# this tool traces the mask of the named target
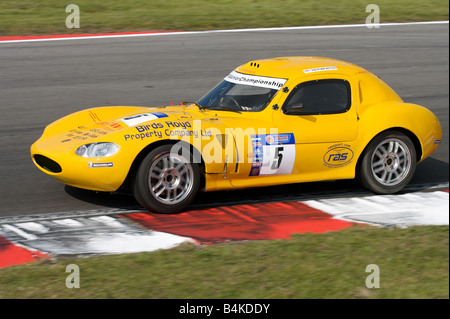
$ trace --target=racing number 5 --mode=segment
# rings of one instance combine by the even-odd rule
[[[284,148],[285,147],[277,147],[275,153],[274,160],[271,167],[272,170],[277,170],[280,166],[282,161],[283,155],[281,152],[283,152]]]

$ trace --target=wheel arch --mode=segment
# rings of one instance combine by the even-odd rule
[[[146,155],[154,149],[160,146],[165,145],[173,145],[179,142],[181,142],[184,146],[189,147],[190,151],[194,154],[194,157],[200,159],[199,167],[200,171],[200,189],[203,189],[206,183],[204,174],[205,168],[205,163],[200,151],[192,145],[182,140],[162,140],[154,142],[148,145],[140,151],[133,161],[133,162],[123,183],[119,189],[122,192],[128,193],[132,193],[132,185],[138,169]]]
[[[388,131],[397,132],[403,133],[405,135],[410,139],[414,146],[416,153],[416,163],[419,162],[422,157],[422,146],[418,137],[412,132],[411,131],[401,127],[391,127],[380,132],[371,138],[364,148],[359,157],[355,168],[356,169],[355,176],[358,176],[360,169],[361,163],[364,157],[364,155],[367,151],[369,144],[376,138],[380,135],[383,134]]]

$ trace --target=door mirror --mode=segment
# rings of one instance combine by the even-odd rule
[[[288,110],[284,113],[288,115],[294,115],[298,113],[296,112],[302,112],[304,109],[304,105],[302,102],[301,104],[290,106]]]

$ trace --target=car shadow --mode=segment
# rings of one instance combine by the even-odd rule
[[[100,192],[82,189],[66,185],[65,186],[65,192],[72,197],[78,200],[92,204],[100,206],[127,210],[142,209],[142,208],[137,202],[132,195],[118,193]]]
[[[219,191],[204,193],[200,192],[188,208],[188,210],[193,209],[209,208],[221,206],[228,206],[242,204],[282,201],[305,200],[317,198],[334,197],[338,196],[343,197],[358,195],[373,195],[373,193],[365,189],[355,180],[339,180],[341,181],[319,182],[314,182],[262,187],[233,190]],[[81,201],[96,205],[118,209],[131,210],[144,210],[136,201],[132,195],[113,193],[98,192],[81,189],[69,186],[65,186],[66,193],[75,198]],[[438,185],[449,181],[449,164],[445,162],[432,158],[428,158],[418,165],[413,179],[409,186],[402,193],[424,190],[434,185]]]

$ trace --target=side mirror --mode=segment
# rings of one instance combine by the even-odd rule
[[[302,103],[298,105],[294,105],[289,108],[285,113],[285,114],[290,115],[294,115],[300,112],[304,111],[304,104]]]

